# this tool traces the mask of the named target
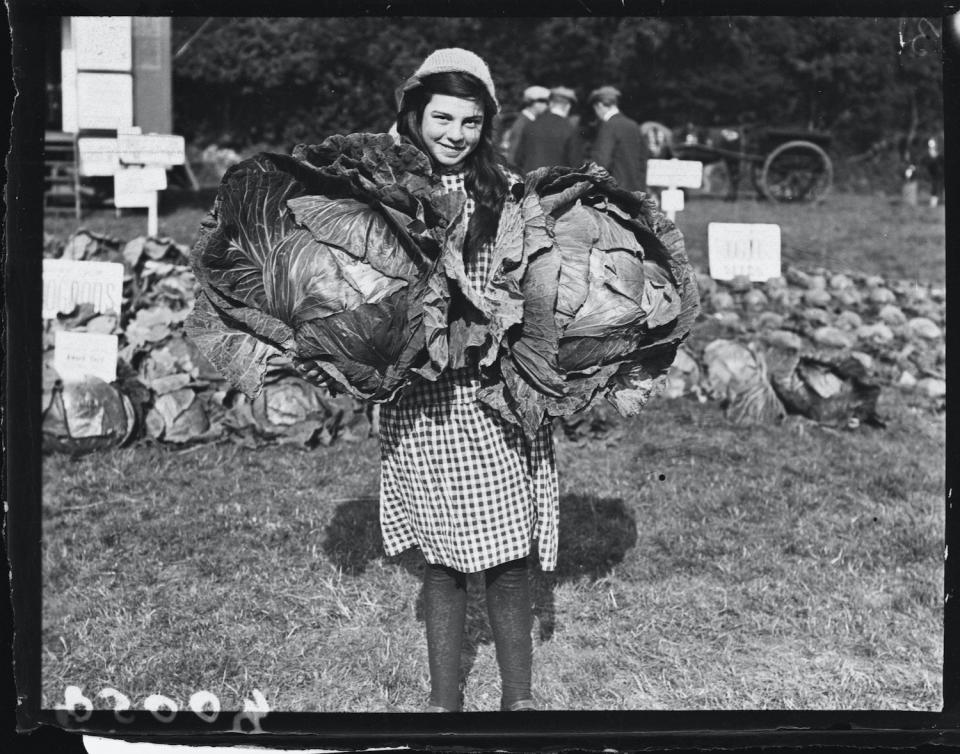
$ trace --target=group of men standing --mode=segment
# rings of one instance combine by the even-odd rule
[[[551,89],[540,86],[530,86],[524,92],[524,108],[510,127],[502,135],[501,148],[509,164],[524,173],[539,167],[558,165],[577,167],[586,159],[592,160],[609,171],[620,187],[633,191],[644,190],[646,162],[649,155],[646,141],[638,124],[618,109],[620,93],[614,86],[603,86],[591,92],[587,101],[597,119],[596,134],[587,139],[579,127],[579,117],[570,113],[577,104],[576,92],[562,85]]]

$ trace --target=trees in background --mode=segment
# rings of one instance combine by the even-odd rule
[[[332,133],[364,130],[385,131],[393,121],[395,88],[433,48],[458,45],[475,50],[490,63],[504,110],[518,109],[522,90],[531,83],[571,86],[583,96],[600,84],[615,84],[623,93],[622,109],[638,120],[654,119],[675,127],[688,121],[706,125],[747,122],[833,131],[839,150],[852,155],[894,135],[942,128],[942,82],[940,57],[935,53],[939,21],[834,17],[717,17],[661,18],[339,18],[174,18],[174,89],[176,130],[198,144],[268,144],[280,148],[318,140]],[[592,115],[582,102],[583,117]]]

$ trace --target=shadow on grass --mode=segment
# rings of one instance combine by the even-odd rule
[[[621,499],[569,494],[561,496],[557,568],[552,572],[543,571],[539,566],[535,544],[530,559],[531,588],[534,616],[538,619],[540,642],[549,641],[555,633],[557,621],[554,593],[558,585],[584,578],[595,581],[610,573],[637,541],[635,517]],[[384,558],[377,499],[365,497],[343,502],[337,508],[327,528],[323,548],[328,558],[347,575],[361,576],[370,563],[379,557],[403,568],[422,583],[424,560],[419,550],[412,548],[395,557]],[[483,574],[468,575],[468,600],[464,647],[461,659],[461,678],[466,679],[472,669],[481,645],[494,642],[485,610]],[[415,604],[416,619],[424,621],[422,585]]]

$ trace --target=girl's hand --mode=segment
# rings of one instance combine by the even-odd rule
[[[314,383],[323,381],[322,371],[317,367],[316,363],[308,360],[298,360],[295,361],[295,367],[302,377]]]

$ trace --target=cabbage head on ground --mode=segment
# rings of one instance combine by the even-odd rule
[[[386,134],[354,134],[329,138],[320,145],[297,147],[292,156],[263,153],[231,167],[223,177],[213,209],[204,222],[190,259],[199,285],[195,309],[186,323],[187,333],[224,377],[250,397],[259,394],[268,364],[286,359],[322,373],[321,383],[334,381],[358,398],[380,401],[391,399],[416,373],[433,380],[446,365],[448,288],[443,269],[443,253],[452,231],[462,226],[462,198],[441,195],[427,158],[410,144],[397,144]]]
[[[605,396],[625,417],[639,412],[665,375],[699,311],[699,292],[678,230],[645,194],[622,191],[605,170],[589,162],[580,168],[542,168],[527,174],[524,195],[523,254],[525,269],[520,286],[523,299],[522,323],[509,330],[499,359],[502,378],[480,390],[482,400],[531,433],[547,418],[569,415],[586,408],[597,396]]]

